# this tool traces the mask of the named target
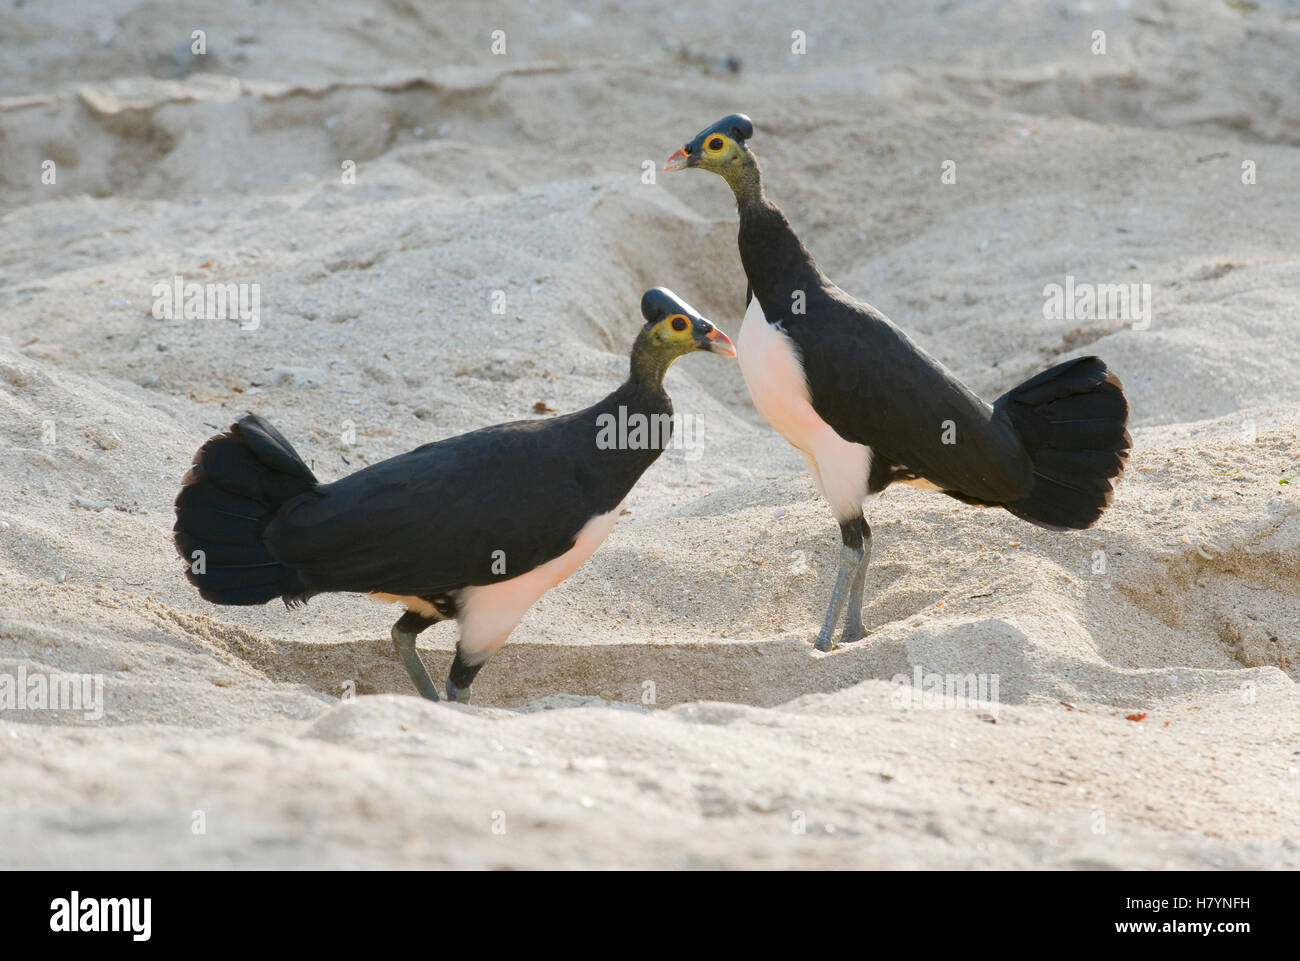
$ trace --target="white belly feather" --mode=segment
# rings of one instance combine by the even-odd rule
[[[521,618],[541,596],[575,572],[588,560],[612,530],[622,509],[621,504],[611,512],[593,517],[580,531],[573,546],[565,553],[517,577],[488,585],[467,587],[458,595],[459,646],[463,657],[470,665],[481,663],[502,647]]]
[[[738,363],[756,409],[784,438],[801,452],[819,489],[841,523],[859,516],[866,496],[871,460],[871,448],[845,440],[814,411],[798,348],[784,332],[768,323],[758,300],[755,296],[749,303],[737,343]]]

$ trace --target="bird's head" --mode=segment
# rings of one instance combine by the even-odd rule
[[[731,114],[708,126],[670,156],[665,165],[665,171],[673,171],[689,168],[702,168],[719,174],[730,182],[740,171],[754,163],[753,157],[746,145],[746,141],[753,135],[753,126],[749,117],[743,114]]]
[[[695,350],[712,351],[731,357],[736,357],[734,345],[725,334],[669,289],[655,286],[644,293],[641,304],[641,310],[645,323],[641,336],[651,348],[670,354],[674,358]]]
[[[662,287],[653,287],[643,294],[641,310],[645,323],[633,347],[633,369],[638,375],[661,380],[669,365],[679,357],[694,351],[711,351],[730,357],[736,357],[734,345],[724,333],[671,291]]]

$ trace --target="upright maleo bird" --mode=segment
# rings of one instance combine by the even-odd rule
[[[1080,357],[1045,370],[988,405],[875,308],[855,300],[824,276],[778,207],[765,197],[759,166],[747,143],[754,133],[750,118],[736,113],[714,123],[669,157],[666,169],[700,168],[719,174],[732,189],[739,209],[739,254],[748,279],[747,308],[738,342],[739,364],[757,410],[804,456],[814,479],[840,524],[843,545],[839,571],[816,648],[830,651],[834,629],[847,605],[841,642],[862,638],[862,594],[870,558],[871,532],[863,513],[864,499],[898,480],[938,491],[975,506],[1001,506],[1024,520],[1054,531],[1084,529],[1095,523],[1111,501],[1132,444],[1126,428],[1128,406],[1120,382],[1098,357]]]
[[[547,591],[580,568],[613,528],[626,495],[670,441],[672,404],[662,382],[669,366],[680,356],[699,349],[735,357],[732,341],[666,288],[647,290],[640,305],[645,322],[632,348],[630,377],[616,390],[590,408],[550,419],[506,423],[432,443],[323,485],[274,426],[251,414],[201,446],[176,501],[175,545],[187,564],[187,576],[206,600],[227,605],[259,605],[278,597],[293,605],[323,592],[358,592],[405,604],[406,612],[391,629],[395,648],[421,695],[436,701],[439,695],[415,648],[417,634],[440,620],[456,618],[461,633],[447,684],[448,698],[467,702],[472,680],[489,657],[501,648],[525,612]]]

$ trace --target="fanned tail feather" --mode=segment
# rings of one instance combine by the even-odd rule
[[[196,453],[175,504],[174,542],[186,565],[186,577],[207,601],[227,605],[257,605],[278,597],[293,598],[308,590],[295,570],[275,560],[264,543],[262,534],[284,502],[316,486],[316,478],[287,440],[269,423],[250,413],[225,432],[210,439]]]
[[[1122,475],[1132,445],[1127,427],[1128,407],[1121,382],[1098,357],[1089,356],[1068,361],[1044,371],[1003,395],[993,406],[1012,426],[1032,458],[1034,483],[1029,496],[1003,506],[1018,517],[1052,530],[1076,530],[1091,527],[1113,501],[1115,485]]]

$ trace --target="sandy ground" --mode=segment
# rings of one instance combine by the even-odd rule
[[[0,862],[6,866],[1300,867],[1300,245],[1300,5],[1288,2],[975,2],[664,5],[368,2],[107,2],[5,5],[0,32],[0,676],[87,673],[103,677],[103,713],[0,709]],[[736,109],[753,115],[769,188],[830,276],[886,312],[987,398],[1059,359],[1095,351],[1123,378],[1133,409],[1135,451],[1114,507],[1093,531],[1059,536],[916,489],[892,490],[868,509],[876,536],[864,640],[822,656],[809,647],[836,569],[837,531],[794,452],[754,414],[734,363],[688,357],[667,378],[678,410],[704,426],[700,444],[665,454],[631,495],[628,513],[589,565],[537,605],[475,683],[472,707],[420,702],[390,650],[391,609],[354,596],[321,597],[300,610],[212,608],[183,582],[170,544],[171,502],[194,449],[249,408],[271,418],[326,479],[467,428],[590,404],[623,378],[641,290],[667,284],[735,335],[744,304],[732,201],[716,177],[642,173],[707,123]],[[179,274],[188,281],[260,284],[261,321],[154,318],[152,287]],[[1152,318],[1044,319],[1045,284],[1081,281],[1150,284]],[[928,698],[895,680],[973,675],[997,681],[995,703]],[[445,677],[455,632],[445,625],[421,638],[432,674]],[[191,30],[204,29],[208,53],[191,54]]]

